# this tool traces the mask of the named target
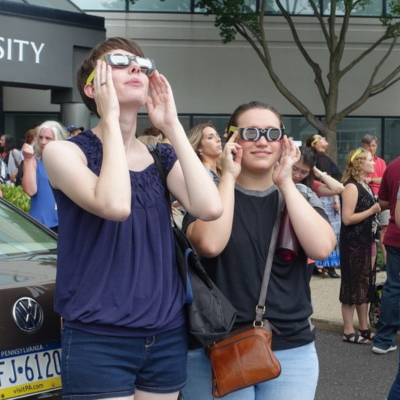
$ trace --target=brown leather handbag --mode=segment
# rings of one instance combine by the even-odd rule
[[[214,397],[219,398],[231,392],[255,385],[278,377],[281,372],[281,367],[271,348],[271,324],[262,317],[265,312],[265,303],[272,264],[282,216],[283,204],[283,197],[279,195],[278,215],[274,225],[263,278],[255,319],[253,326],[240,328],[228,334],[226,338],[208,347],[207,354],[210,359],[212,368],[212,388]]]

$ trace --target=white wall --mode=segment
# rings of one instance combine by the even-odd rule
[[[282,114],[300,114],[278,91],[272,83],[265,68],[250,45],[239,36],[234,42],[226,45],[222,44],[218,29],[213,26],[213,18],[199,15],[124,13],[102,13],[91,14],[106,17],[107,37],[118,36],[130,37],[138,41],[147,56],[154,59],[158,68],[169,80],[174,91],[179,113],[194,113],[229,114],[241,103],[253,100],[264,100],[275,106]],[[299,53],[293,42],[286,22],[281,17],[268,17],[266,21],[267,33],[272,39],[271,50],[277,72],[284,84],[291,90],[316,114],[324,114],[323,107],[314,83],[312,72]],[[59,109],[57,105],[50,105],[48,92],[27,89],[5,88],[4,111],[53,111]],[[354,19],[348,34],[348,49],[344,58],[346,63],[377,39],[383,31],[378,19]],[[395,116],[399,115],[400,87],[398,83],[382,94],[372,98],[352,115],[363,116]],[[299,26],[300,35],[312,57],[324,67],[328,61],[326,47],[318,25],[313,17],[296,17],[295,21]],[[340,107],[345,107],[361,93],[378,58],[370,56],[366,60],[344,79],[340,89]],[[398,64],[400,59],[400,45],[397,45],[387,70]],[[379,50],[379,58],[385,51]]]
[[[148,57],[154,58],[159,69],[171,82],[177,101],[179,113],[230,113],[240,103],[255,99],[267,100],[285,114],[298,114],[297,110],[283,98],[271,81],[265,68],[255,52],[245,40],[238,35],[235,42],[225,45],[220,41],[219,30],[213,26],[213,18],[199,15],[123,13],[93,13],[106,17],[107,37],[116,36],[128,36],[138,41]],[[323,114],[323,107],[314,83],[313,73],[300,54],[292,39],[285,20],[280,17],[266,17],[267,34],[272,38],[271,50],[274,63],[281,79],[314,113]],[[378,19],[354,19],[348,34],[348,48],[344,58],[347,62],[363,51],[381,35],[383,30]],[[299,28],[300,36],[312,57],[324,67],[328,61],[325,41],[314,17],[295,17],[295,21]],[[378,58],[370,56],[366,60],[344,79],[341,88],[341,106],[345,107],[360,95]],[[353,115],[375,116],[398,115],[400,86],[397,84],[383,94],[372,98]],[[400,45],[397,46],[390,60],[391,68],[398,65],[400,58]],[[385,51],[379,50],[379,58]]]

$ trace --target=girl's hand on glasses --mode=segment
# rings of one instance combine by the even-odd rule
[[[155,126],[162,130],[168,139],[170,139],[169,132],[175,132],[174,126],[180,123],[178,117],[174,98],[171,86],[165,77],[156,70],[149,79],[149,86],[151,94],[147,98],[146,104],[149,117],[153,124]]]
[[[274,183],[278,186],[288,182],[294,185],[292,175],[293,165],[299,161],[301,155],[299,147],[298,148],[290,138],[289,140],[285,134],[281,142],[281,157],[278,163],[274,167],[273,176],[272,176]]]
[[[243,153],[242,147],[237,143],[235,141],[238,135],[238,131],[235,131],[225,145],[221,156],[222,166],[222,175],[231,174],[235,180],[241,172],[241,164]]]
[[[103,61],[97,60],[96,71],[93,81],[94,93],[94,99],[96,103],[98,113],[102,119],[115,118],[119,120],[120,110],[118,98],[114,86],[112,76],[112,68]]]

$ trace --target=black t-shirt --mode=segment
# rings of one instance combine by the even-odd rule
[[[235,328],[245,324],[252,323],[255,317],[255,308],[258,302],[273,225],[277,216],[278,200],[278,191],[275,185],[263,192],[247,190],[237,185],[235,189],[235,209],[231,236],[226,247],[219,256],[212,258],[203,258],[202,263],[210,277],[231,302],[238,312]],[[286,261],[275,257],[271,273],[267,296],[265,317],[282,333],[278,335],[273,333],[272,348],[278,350],[299,347],[315,340],[314,328],[309,319],[312,313],[311,296],[309,284],[312,271],[307,265],[307,256],[301,248],[298,257],[292,261]],[[318,212],[328,220],[319,200],[313,192],[309,191],[310,202]],[[189,215],[185,215],[183,226],[184,230],[195,219]]]

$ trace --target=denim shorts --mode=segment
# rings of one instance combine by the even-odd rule
[[[121,337],[97,335],[65,327],[62,336],[62,371],[63,399],[74,400],[106,399],[107,398],[132,396],[136,388],[142,391],[156,393],[171,393],[180,391],[186,385],[187,371],[187,352],[188,346],[187,329],[185,325],[154,336],[144,337]]]

